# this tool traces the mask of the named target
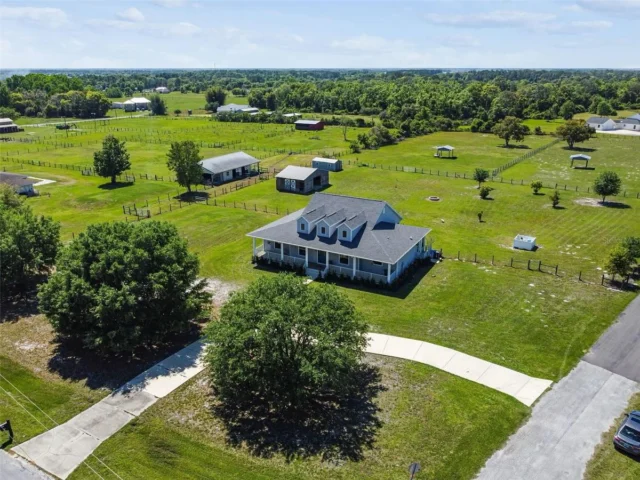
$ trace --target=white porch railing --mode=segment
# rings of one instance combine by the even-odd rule
[[[382,283],[387,283],[387,276],[385,275],[368,272],[361,270],[356,270],[355,274],[356,278],[372,280]],[[330,264],[328,271],[339,275],[344,276],[353,277],[353,269],[349,267],[344,267],[337,265]],[[395,277],[395,273],[392,273],[391,280]]]
[[[305,258],[296,257],[288,255],[282,255],[278,252],[266,251],[263,250],[264,253],[261,256],[268,259],[273,262],[282,262],[293,265],[298,266],[303,266],[305,262]]]

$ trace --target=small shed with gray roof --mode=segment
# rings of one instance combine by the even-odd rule
[[[203,171],[203,177],[204,183],[219,184],[239,179],[258,174],[260,161],[254,157],[244,152],[241,151],[202,160],[199,163]]]
[[[322,170],[335,171],[342,171],[342,161],[337,159],[325,158],[319,157],[315,157],[312,161],[312,167],[317,168]]]
[[[33,186],[37,181],[24,175],[4,172],[0,172],[0,184],[5,184],[11,186],[18,194],[31,195],[35,193]]]
[[[329,171],[314,168],[295,166],[288,166],[276,175],[276,187],[278,191],[299,193],[306,194],[326,188],[329,184]]]

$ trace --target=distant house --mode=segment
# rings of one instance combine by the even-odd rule
[[[199,163],[203,171],[203,178],[206,183],[215,184],[219,184],[247,177],[259,173],[259,160],[241,151],[202,160]]]
[[[151,101],[143,97],[134,97],[122,103],[125,111],[149,110]]]
[[[335,171],[342,171],[342,161],[337,159],[324,158],[320,157],[315,157],[312,161],[312,167],[317,168],[322,170]]]
[[[12,133],[17,132],[20,130],[19,126],[14,123],[12,119],[8,118],[0,118],[0,134],[7,133]]]
[[[112,104],[111,108],[114,109],[124,109],[124,102],[112,102]]]
[[[638,113],[633,115],[627,118],[638,120],[640,120],[640,113]]]
[[[586,123],[591,127],[597,130],[605,131],[614,130],[616,129],[616,123],[612,119],[605,117],[598,117],[594,116],[589,118]]]
[[[297,113],[293,112],[295,113],[287,113],[282,115],[282,117],[287,118],[292,118],[301,117],[302,115],[301,113]]]
[[[165,86],[155,87],[155,92],[161,94],[166,94],[170,93],[170,90]]]
[[[260,111],[258,108],[254,107],[247,107],[249,108],[244,108],[239,111],[242,113],[256,114],[260,112]]]
[[[616,121],[616,124],[619,129],[634,131],[640,131],[640,119],[636,119],[631,117],[627,118]]]
[[[301,119],[294,122],[296,130],[324,130],[324,122],[317,120],[305,120]]]
[[[295,166],[288,166],[276,175],[276,187],[278,191],[291,192],[306,194],[325,188],[329,185],[329,172],[321,169]]]
[[[243,110],[251,108],[249,105],[243,105],[231,103],[222,106],[218,106],[217,113],[233,113],[240,112]]]
[[[432,251],[427,239],[430,228],[400,225],[402,218],[389,204],[383,201],[321,193],[315,193],[305,208],[273,222],[248,234],[253,240],[253,257],[256,262],[265,262],[277,265],[292,265],[304,268],[308,275],[325,277],[329,274],[371,280],[385,284],[393,283],[416,261],[430,256]],[[260,239],[263,245],[256,245]]]
[[[35,193],[33,186],[36,182],[34,179],[31,179],[24,175],[2,172],[0,172],[0,184],[11,185],[18,194],[31,195]]]

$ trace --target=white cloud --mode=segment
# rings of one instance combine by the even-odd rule
[[[153,3],[160,6],[167,8],[177,8],[186,5],[187,1],[185,0],[153,0]]]
[[[640,0],[578,0],[577,4],[584,9],[585,9],[616,14],[626,15],[632,13],[640,14]]]
[[[12,7],[0,6],[0,17],[4,20],[22,20],[48,27],[55,28],[60,27],[68,23],[68,16],[64,11],[58,8],[22,7]]]
[[[577,4],[571,4],[567,5],[561,6],[562,10],[572,12],[579,12],[583,11],[582,7],[581,7]]]
[[[92,19],[87,22],[90,26],[109,29],[115,29],[123,31],[136,32],[145,35],[158,37],[173,36],[195,36],[203,31],[200,27],[189,22],[179,22],[171,24],[155,23],[144,23],[120,20]]]
[[[556,19],[556,15],[543,13],[535,13],[523,11],[511,10],[500,10],[491,12],[465,15],[426,14],[426,18],[430,23],[458,27],[489,28],[516,28],[524,26],[533,27],[538,24],[550,22]]]
[[[141,11],[134,7],[131,7],[121,12],[116,14],[117,17],[121,19],[126,21],[137,22],[144,22],[145,18]]]
[[[335,40],[331,43],[331,47],[352,51],[363,52],[377,52],[384,53],[393,52],[412,47],[412,45],[403,40],[390,40],[382,37],[363,34],[358,36],[348,38],[341,40]]]
[[[594,21],[573,21],[569,23],[571,27],[588,29],[593,30],[605,30],[610,28],[614,25],[609,21],[599,20]]]

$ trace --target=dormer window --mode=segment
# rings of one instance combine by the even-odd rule
[[[326,235],[326,228],[327,227],[323,226],[321,228],[321,233],[322,235]]]
[[[305,225],[304,223],[300,223],[300,230],[303,231],[305,230]]]
[[[342,230],[342,238],[347,238],[347,232],[346,230]]]

